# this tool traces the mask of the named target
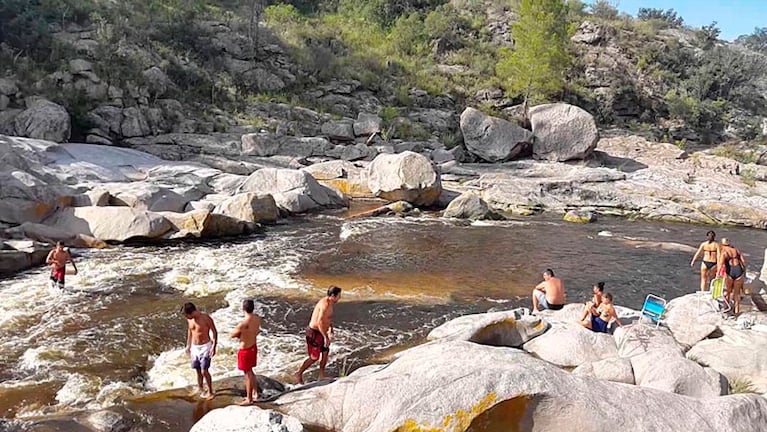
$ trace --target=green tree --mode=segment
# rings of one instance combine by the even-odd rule
[[[496,67],[497,76],[503,81],[508,92],[514,96],[523,96],[526,111],[530,101],[540,101],[561,92],[564,87],[565,73],[571,61],[569,50],[569,32],[567,18],[567,8],[562,0],[522,0],[519,11],[520,19],[513,25],[512,32],[515,41],[514,50],[502,49],[499,54],[500,59]]]
[[[762,53],[767,54],[767,27],[760,28],[756,28],[752,34],[748,35],[741,36],[737,38],[736,42],[742,44],[751,49]]]

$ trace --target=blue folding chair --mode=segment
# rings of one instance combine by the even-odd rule
[[[650,294],[646,298],[640,313],[641,317],[645,317],[656,323],[656,329],[660,325],[666,306],[666,300],[660,297]]]

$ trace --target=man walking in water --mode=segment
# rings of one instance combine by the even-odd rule
[[[326,379],[325,370],[329,353],[329,347],[333,338],[333,330],[332,323],[333,307],[340,299],[342,289],[336,286],[331,286],[327,291],[327,296],[319,301],[314,308],[310,321],[305,333],[309,358],[305,360],[294,376],[299,384],[304,384],[303,375],[306,369],[320,359],[319,374],[319,379],[322,380]]]
[[[66,266],[67,262],[71,262],[74,269],[74,274],[77,274],[77,268],[69,252],[64,248],[63,244],[60,240],[55,247],[48,255],[46,260],[46,264],[51,265],[51,273],[50,278],[52,287],[63,290],[65,285]]]
[[[546,269],[542,276],[544,280],[535,287],[532,293],[533,312],[538,313],[542,309],[560,310],[564,307],[565,299],[565,288],[562,280],[554,276],[554,272],[550,269]]]
[[[258,352],[257,343],[257,337],[260,332],[261,320],[258,316],[254,314],[254,300],[248,299],[243,301],[242,307],[245,317],[237,326],[232,334],[232,337],[240,340],[239,349],[237,355],[238,369],[244,372],[246,393],[246,400],[240,403],[241,406],[252,405],[258,398],[258,387],[255,374],[252,369],[257,365],[257,356]]]
[[[191,367],[196,370],[199,394],[209,400],[214,398],[215,395],[212,386],[212,379],[209,373],[212,357],[216,355],[218,333],[212,318],[208,315],[197,310],[195,304],[187,302],[183,305],[182,311],[188,322],[188,329],[186,347],[185,353],[191,357]],[[203,387],[203,377],[207,385],[207,395]]]
[[[703,255],[700,270],[700,279],[701,283],[700,287],[701,291],[706,291],[708,288],[714,274],[719,266],[720,247],[718,242],[715,239],[715,231],[709,231],[706,233],[707,239],[705,242],[701,243],[691,262],[691,267],[694,267],[695,263],[701,254]]]

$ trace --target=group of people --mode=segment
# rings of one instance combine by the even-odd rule
[[[702,242],[692,259],[690,264],[693,268],[698,258],[702,257],[700,268],[700,290],[706,291],[714,277],[723,277],[725,281],[725,300],[730,304],[734,304],[733,313],[737,316],[741,311],[741,297],[746,276],[746,263],[743,253],[733,246],[728,238],[723,238],[720,245],[716,240],[716,235],[714,231],[707,231],[707,241]]]
[[[191,358],[191,366],[197,373],[197,393],[207,399],[212,399],[215,395],[209,370],[213,358],[216,354],[218,342],[218,332],[212,317],[199,311],[193,303],[185,303],[180,310],[187,319],[188,328],[185,353]],[[319,360],[319,380],[326,379],[325,371],[331,343],[333,339],[333,327],[332,323],[333,307],[341,298],[341,288],[332,285],[327,291],[327,295],[318,301],[314,308],[308,325],[304,332],[308,356],[294,375],[298,384],[303,384],[303,376],[306,370]],[[247,299],[242,302],[243,319],[231,333],[231,337],[239,340],[239,349],[237,353],[237,368],[244,373],[246,398],[240,405],[250,405],[259,399],[258,383],[253,369],[257,364],[258,353],[257,340],[261,327],[261,319],[254,313],[255,305],[253,300]]]
[[[593,295],[592,300],[586,303],[578,323],[591,330],[597,332],[607,333],[610,321],[614,320],[618,326],[622,324],[613,305],[613,298],[612,294],[604,292],[605,282],[600,282],[593,286]],[[532,294],[533,313],[538,314],[542,309],[559,310],[564,308],[566,297],[564,281],[555,276],[552,269],[546,269],[543,274],[543,281],[533,289]]]

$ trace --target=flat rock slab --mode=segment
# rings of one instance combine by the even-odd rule
[[[576,375],[589,376],[608,381],[634,385],[635,381],[632,365],[630,360],[624,358],[616,357],[593,362],[588,362],[580,365],[571,372]]]
[[[575,321],[546,320],[550,323],[550,328],[542,335],[524,344],[523,349],[539,358],[561,367],[576,367],[588,362],[594,362],[604,359],[617,357],[618,353],[615,341],[611,335],[603,333],[597,333],[585,328]]]
[[[224,408],[216,409],[207,414],[191,428],[190,432],[304,432],[303,425],[296,419],[272,410],[266,410],[253,406],[246,407],[236,406],[229,406]]]

